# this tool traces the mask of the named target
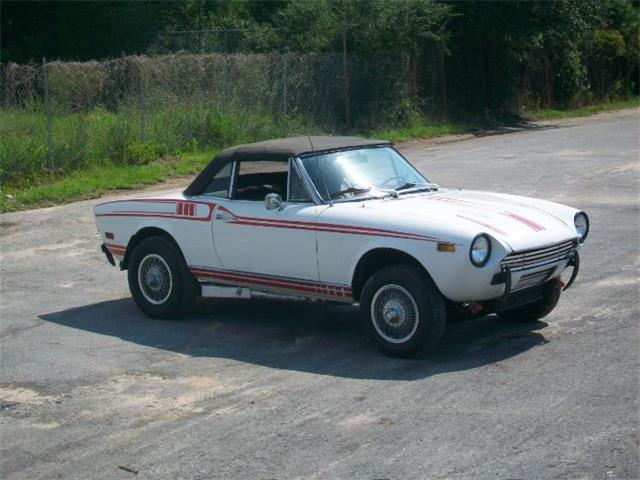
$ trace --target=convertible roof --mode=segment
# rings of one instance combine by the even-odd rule
[[[385,140],[367,139],[358,137],[338,136],[300,136],[259,142],[232,147],[219,152],[209,164],[193,181],[184,192],[188,196],[198,195],[207,185],[212,177],[227,164],[234,161],[286,161],[290,158],[315,151],[316,153],[361,147],[387,145],[391,143]]]

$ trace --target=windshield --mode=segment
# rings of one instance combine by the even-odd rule
[[[317,155],[308,155],[301,158],[303,164],[319,193],[324,201],[330,200],[341,201],[368,198],[375,198],[391,194],[396,195],[424,189],[430,189],[435,186],[430,183],[394,149],[387,147],[349,150]]]

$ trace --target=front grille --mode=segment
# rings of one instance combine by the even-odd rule
[[[501,267],[515,272],[529,269],[541,267],[569,259],[577,247],[577,240],[571,240],[547,247],[538,249],[534,249],[522,252],[516,252],[509,255],[504,258],[501,263]]]

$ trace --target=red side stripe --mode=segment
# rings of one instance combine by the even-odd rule
[[[306,286],[284,282],[283,281],[265,280],[254,278],[220,273],[218,272],[195,272],[197,276],[203,276],[207,278],[212,278],[221,280],[234,281],[243,283],[247,283],[259,285],[277,287],[313,293],[317,293],[316,288],[312,286]]]
[[[228,223],[240,225],[257,226],[272,228],[297,229],[298,230],[317,231],[338,233],[360,235],[367,235],[394,238],[399,238],[424,241],[429,242],[435,242],[438,241],[429,237],[425,237],[409,234],[393,233],[389,233],[361,231],[355,231],[347,227],[323,228],[318,228],[303,225],[301,226],[283,225],[278,223],[266,223],[261,221],[239,220],[235,220]]]
[[[317,222],[299,221],[269,219],[265,219],[253,217],[248,217],[238,216],[234,214],[226,208],[222,206],[218,208],[234,216],[237,221],[246,221],[266,223],[276,223],[284,225],[290,225],[293,227],[306,226],[311,227],[349,229],[347,230],[360,231],[369,233],[373,232],[377,233],[398,234],[408,236],[413,236],[421,239],[426,238],[434,239],[434,237],[420,235],[396,231],[392,230],[369,227],[348,225],[337,224]]]
[[[243,283],[281,288],[312,293],[317,294],[331,296],[349,297],[352,293],[350,288],[310,282],[304,281],[299,282],[291,279],[267,277],[262,277],[250,274],[227,272],[208,270],[201,268],[191,267],[190,270],[194,275],[200,278],[210,278],[228,282]]]
[[[271,228],[284,228],[358,235],[365,235],[433,242],[439,241],[434,237],[378,228],[337,224],[286,220],[266,219],[238,216],[222,205],[217,209],[228,213],[235,218],[230,223],[239,225],[256,226]],[[125,211],[102,213],[97,213],[95,217],[150,217],[202,221],[210,221],[212,217],[216,204],[200,202],[191,202],[148,200],[149,202],[176,203],[175,214],[169,212]],[[196,217],[196,204],[203,204],[209,206],[209,214],[205,217]]]
[[[144,218],[149,217],[164,218],[207,222],[211,220],[213,212],[213,209],[211,209],[206,217],[193,217],[181,216],[170,213],[160,212],[139,212],[127,211],[107,213],[98,213],[94,215],[97,217],[142,217]]]
[[[124,256],[126,252],[126,247],[118,245],[113,244],[105,243],[106,248],[114,255],[120,256]]]
[[[142,202],[167,204],[171,203],[175,204],[175,210],[172,212],[155,212],[134,210],[99,213],[94,214],[97,217],[150,217],[189,220],[207,222],[211,220],[216,206],[216,203],[198,202],[185,202],[176,200],[156,199],[132,199],[130,200],[122,200],[104,203],[99,205],[105,205],[110,203],[133,202]],[[206,205],[209,209],[208,214],[204,217],[195,217],[197,205]]]

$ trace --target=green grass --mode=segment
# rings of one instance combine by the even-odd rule
[[[49,168],[46,146],[46,127],[41,113],[0,112],[0,178],[4,179],[0,192],[0,213],[59,204],[96,197],[120,190],[132,189],[161,182],[171,177],[195,174],[206,165],[221,146],[284,136],[309,131],[308,123],[301,119],[289,119],[287,124],[277,123],[267,114],[251,113],[212,114],[207,108],[176,108],[146,117],[147,129],[144,143],[139,139],[139,118],[98,110],[85,114],[58,116],[54,122],[55,150],[55,168]],[[417,118],[411,126],[359,132],[363,135],[397,142],[473,132],[487,126],[514,121],[509,118],[460,122],[443,121],[431,123]],[[628,100],[596,104],[572,110],[539,110],[523,112],[523,118],[530,120],[553,119],[591,115],[598,112],[640,106],[640,97]]]
[[[23,188],[95,166],[106,162],[117,165],[134,166],[151,163],[157,159],[190,152],[282,136],[288,132],[307,131],[304,119],[296,118],[278,119],[265,112],[231,111],[223,114],[216,105],[203,103],[195,105],[168,105],[146,113],[144,120],[144,133],[141,132],[141,119],[135,112],[123,107],[116,113],[99,108],[83,113],[54,114],[52,124],[53,141],[50,159],[47,138],[47,130],[44,113],[36,107],[33,111],[0,110],[0,185]]]
[[[576,117],[586,117],[600,112],[631,108],[640,107],[640,97],[632,97],[631,99],[597,103],[575,109],[543,109],[523,111],[522,116],[528,120],[546,120],[567,118]]]
[[[182,176],[197,173],[210,161],[214,154],[214,149],[202,152],[182,154],[172,158],[160,160],[144,165],[125,166],[109,163],[96,167],[91,167],[71,173],[63,178],[58,179],[24,188],[5,189],[0,195],[0,212],[6,212],[27,209],[25,208],[51,206],[72,201],[94,198],[120,190],[132,189],[161,182],[170,177]]]
[[[52,159],[48,155],[45,115],[37,107],[30,111],[0,111],[0,212],[51,205],[99,196],[117,189],[128,189],[159,182],[169,177],[195,174],[213,157],[213,151],[225,146],[284,136],[309,129],[304,118],[275,119],[267,113],[233,111],[223,114],[213,104],[171,105],[146,114],[144,137],[140,134],[140,117],[124,108],[118,113],[97,109],[84,113],[54,115]]]
[[[402,142],[415,139],[426,139],[440,136],[467,133],[473,131],[474,127],[468,124],[462,123],[443,122],[435,124],[428,124],[424,121],[420,121],[415,124],[410,126],[399,128],[379,130],[368,132],[364,135],[370,137],[384,140],[388,140],[394,143]]]

